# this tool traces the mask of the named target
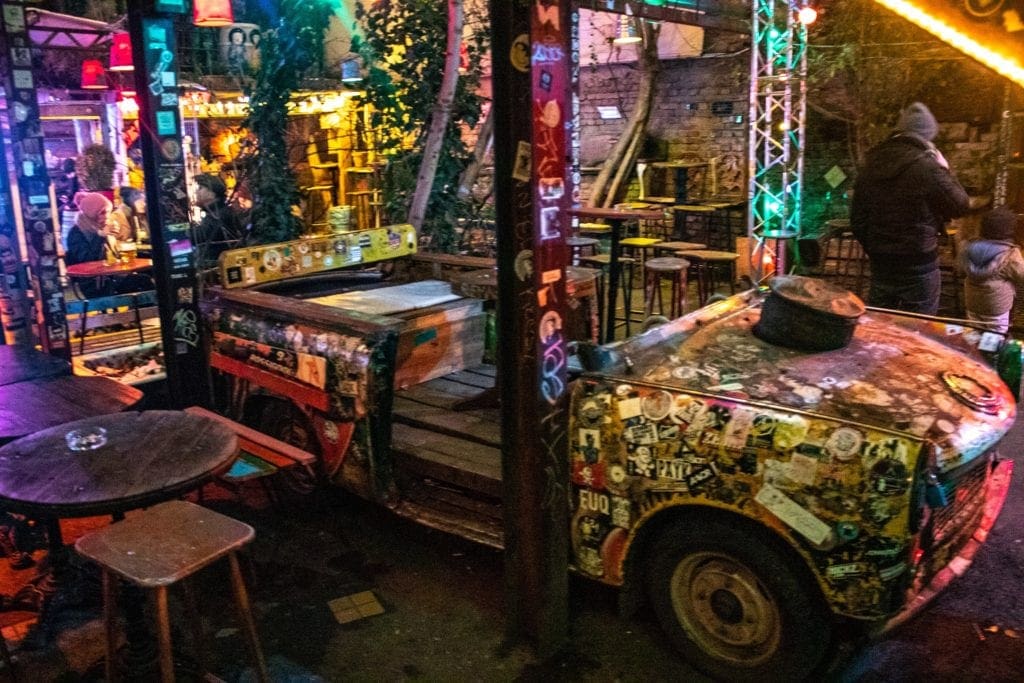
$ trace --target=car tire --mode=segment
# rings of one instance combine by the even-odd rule
[[[719,680],[803,680],[812,674],[830,648],[834,623],[812,579],[765,533],[747,525],[719,519],[691,519],[673,525],[656,539],[649,555],[647,578],[648,594],[659,622],[674,645],[694,667]]]

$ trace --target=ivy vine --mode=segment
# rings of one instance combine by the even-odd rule
[[[256,152],[252,157],[249,172],[254,203],[251,216],[252,226],[251,240],[256,243],[270,243],[296,239],[302,225],[292,214],[292,206],[298,203],[297,183],[289,164],[284,131],[287,125],[287,104],[291,93],[299,87],[302,76],[314,65],[322,61],[324,35],[331,12],[330,0],[279,0],[276,4],[276,15],[269,18],[270,29],[264,32],[260,46],[261,58],[249,96],[249,115],[244,125],[251,131],[256,140]]]
[[[366,65],[365,91],[372,108],[371,119],[378,148],[387,161],[382,173],[384,210],[390,221],[405,220],[414,191],[425,138],[443,74],[448,16],[446,3],[433,0],[357,0],[355,15],[364,34],[354,37],[353,47]],[[466,23],[470,30],[464,38],[463,64],[422,231],[440,251],[452,251],[456,244],[454,221],[466,211],[465,201],[458,198],[459,178],[473,156],[463,139],[463,130],[475,128],[480,118],[483,98],[478,92],[482,73],[481,62],[488,48],[487,20],[478,4],[466,2]]]

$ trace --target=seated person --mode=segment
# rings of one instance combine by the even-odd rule
[[[108,249],[107,230],[112,204],[106,197],[99,193],[79,192],[75,198],[75,202],[80,209],[76,224],[68,233],[65,261],[68,265],[103,260]],[[81,293],[88,298],[107,296],[113,294],[140,291],[153,288],[152,280],[148,276],[137,274],[77,280]]]
[[[247,217],[228,204],[226,198],[226,185],[217,175],[205,174],[196,177],[196,204],[204,210],[204,217],[194,229],[194,240],[200,255],[199,261],[202,267],[210,268],[216,265],[219,255],[224,251],[243,245],[247,234]]]
[[[143,191],[129,186],[124,186],[119,189],[121,204],[111,212],[109,232],[115,235],[119,241],[144,241],[148,239],[148,225],[146,215],[146,203]]]

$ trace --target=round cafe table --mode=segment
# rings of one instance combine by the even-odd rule
[[[176,498],[199,487],[231,466],[237,454],[237,439],[233,431],[215,420],[179,411],[143,411],[94,416],[55,426],[19,439],[0,448],[0,509],[46,518],[53,572],[50,591],[39,590],[52,595],[60,591],[68,570],[58,519],[109,514],[119,520],[126,511]],[[146,628],[141,600],[125,601],[132,660],[143,663],[152,657],[152,639]],[[65,437],[69,431],[96,427],[106,429],[106,443],[94,450],[72,451]],[[49,628],[47,616],[51,600],[45,599],[39,621],[44,631]]]

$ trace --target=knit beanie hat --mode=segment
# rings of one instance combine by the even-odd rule
[[[104,209],[109,209],[113,206],[110,201],[100,193],[86,192],[78,192],[75,197],[75,203],[82,214],[94,221],[98,218]]]
[[[1018,217],[1013,211],[1004,207],[1000,207],[992,210],[984,216],[981,229],[981,236],[986,239],[992,240],[1013,241],[1016,236],[1016,229]]]
[[[902,111],[896,127],[897,131],[916,135],[927,141],[932,141],[938,133],[938,122],[925,104],[918,102],[914,102]]]

